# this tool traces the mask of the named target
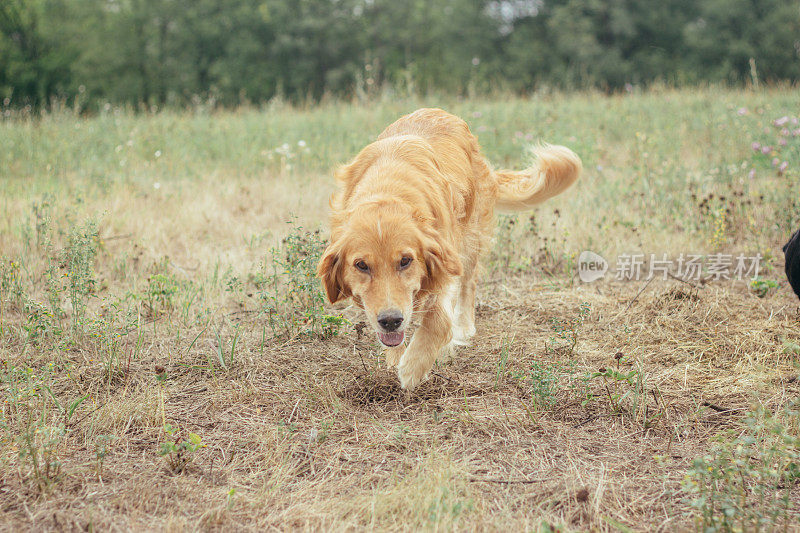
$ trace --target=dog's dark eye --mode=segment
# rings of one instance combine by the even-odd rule
[[[407,267],[411,264],[412,260],[412,258],[407,256],[401,259],[399,265],[400,269],[403,269]]]
[[[367,264],[362,260],[355,262],[355,267],[361,271],[364,272],[369,272],[369,268]]]

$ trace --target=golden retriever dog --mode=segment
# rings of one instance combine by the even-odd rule
[[[452,345],[464,345],[475,332],[474,313],[478,263],[494,229],[494,209],[513,211],[527,209],[564,191],[580,176],[581,160],[567,147],[548,145],[537,147],[533,167],[523,171],[493,170],[480,152],[479,143],[463,120],[440,109],[420,109],[397,120],[352,160],[335,173],[340,189],[331,199],[331,238],[317,269],[330,303],[349,297],[365,312],[368,321],[385,347],[387,365],[396,366],[402,388],[411,390],[426,378],[439,354]],[[418,324],[407,347],[404,342],[413,319]]]

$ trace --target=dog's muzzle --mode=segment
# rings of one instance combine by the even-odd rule
[[[383,311],[377,315],[377,321],[379,326],[382,331],[377,332],[379,339],[385,346],[392,347],[400,345],[404,339],[404,331],[400,329],[403,323],[404,319],[401,311],[394,309],[392,310]]]

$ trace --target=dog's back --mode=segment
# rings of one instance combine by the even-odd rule
[[[402,117],[387,127],[378,138],[378,142],[398,139],[401,143],[403,137],[410,135],[424,140],[432,149],[433,161],[439,171],[446,179],[455,204],[458,206],[456,218],[464,221],[471,219],[477,206],[480,214],[490,211],[497,193],[497,187],[487,163],[481,155],[477,139],[470,131],[465,121],[460,118],[440,109],[432,108],[423,108]],[[476,206],[476,198],[484,201],[486,205]]]

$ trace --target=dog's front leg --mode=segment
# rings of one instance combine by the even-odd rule
[[[406,348],[407,347],[403,344],[395,347],[384,347],[384,354],[386,363],[389,368],[396,367],[398,364]]]
[[[424,380],[442,349],[450,342],[452,334],[452,324],[449,316],[438,300],[424,312],[419,328],[416,331],[409,345],[400,359],[398,367],[398,374],[402,388],[410,390],[414,388]]]

